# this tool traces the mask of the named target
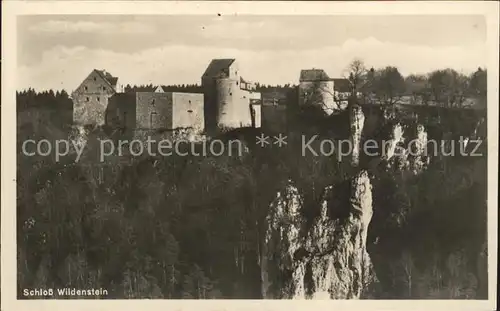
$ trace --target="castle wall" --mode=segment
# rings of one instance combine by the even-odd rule
[[[263,129],[275,132],[284,132],[287,128],[287,105],[262,105],[261,109],[262,115],[262,127]]]
[[[109,98],[107,107],[106,112],[106,125],[113,128],[118,128],[135,129],[136,123],[136,93],[118,93]]]
[[[261,100],[261,93],[259,92],[244,90],[240,90],[242,94],[242,98],[249,102],[255,100]]]
[[[150,129],[155,130],[168,129],[172,129],[172,117],[173,113],[172,108],[172,93],[136,92],[136,129]]]
[[[212,131],[217,128],[218,110],[217,100],[216,81],[211,78],[203,78],[202,83],[204,98],[204,119],[205,127],[208,131]]]
[[[239,77],[237,80],[229,79],[218,79],[216,82],[216,102],[218,107],[217,111],[218,115],[217,122],[217,126],[221,128],[235,128],[252,126],[252,119],[250,105],[249,92],[241,90],[238,85]]]
[[[73,123],[76,125],[105,125],[105,113],[109,97],[113,95],[115,91],[97,72],[93,71],[72,94],[73,104]]]
[[[172,93],[172,103],[173,107],[172,126],[173,129],[180,128],[192,128],[198,133],[204,130],[204,98],[203,94],[189,93]]]

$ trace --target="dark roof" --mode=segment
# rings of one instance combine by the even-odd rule
[[[351,87],[350,83],[348,79],[340,78],[336,78],[331,80],[335,81],[334,82],[334,90],[340,92],[349,92],[351,91]]]
[[[233,63],[236,59],[213,59],[210,63],[203,75],[203,77],[220,77],[226,75],[228,74],[224,72],[224,70],[229,68]]]
[[[108,72],[104,70],[99,70],[95,69],[96,72],[114,88],[115,87],[116,87],[118,80],[118,79],[119,78],[115,77]]]
[[[300,77],[300,81],[327,81],[331,80],[330,78],[323,69],[304,69],[306,70],[301,70]]]

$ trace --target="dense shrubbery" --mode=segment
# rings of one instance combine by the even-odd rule
[[[304,196],[307,218],[312,219],[318,211],[314,208],[325,186],[331,184],[341,184],[354,173],[348,162],[338,162],[332,157],[301,156],[298,134],[290,131],[288,148],[255,148],[255,131],[243,130],[236,134],[248,142],[249,152],[241,157],[214,157],[174,156],[163,158],[142,158],[128,165],[113,162],[103,166],[54,162],[53,158],[25,157],[19,152],[17,178],[18,289],[33,287],[71,287],[108,289],[111,297],[148,298],[260,298],[260,277],[258,256],[263,235],[263,219],[267,216],[269,204],[288,179],[292,179]],[[361,167],[368,167],[373,178],[374,190],[374,214],[369,233],[369,248],[380,283],[378,298],[486,298],[486,279],[479,271],[485,269],[486,259],[479,256],[486,241],[486,157],[474,158],[449,158],[433,161],[430,168],[418,177],[409,177],[371,167],[368,161],[361,161]],[[71,115],[67,94],[50,92],[41,94],[30,91],[18,94],[18,143],[27,138],[67,138],[71,130],[61,122]],[[347,116],[340,115],[325,119],[313,129],[296,120],[300,133],[319,133],[328,137],[347,138],[348,130]],[[370,135],[381,137],[387,134],[385,128]]]

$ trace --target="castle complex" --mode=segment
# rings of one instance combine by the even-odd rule
[[[276,105],[276,99],[267,98],[257,91],[255,84],[245,80],[240,73],[238,63],[235,59],[213,59],[201,77],[202,93],[168,92],[161,86],[150,92],[125,93],[117,78],[104,70],[93,70],[89,75],[72,94],[74,106],[73,113],[73,124],[78,125],[89,125],[100,126],[105,125],[116,128],[125,128],[133,130],[171,130],[187,129],[195,133],[205,132],[210,133],[220,130],[247,127],[261,128],[261,120],[266,118],[265,111],[269,112],[269,117],[284,109],[282,101],[278,110],[271,107]],[[298,104],[321,105],[326,113],[330,114],[342,106],[343,100],[337,100],[342,92],[335,88],[337,79],[330,79],[324,71],[319,69],[301,70]],[[271,100],[274,104],[268,107]],[[267,120],[266,125],[273,121]]]

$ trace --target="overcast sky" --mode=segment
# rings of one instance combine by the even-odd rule
[[[397,66],[403,74],[427,72],[439,68],[449,67],[468,73],[486,64],[486,27],[484,17],[480,16],[313,16],[198,16],[65,15],[40,15],[18,17],[18,84],[20,89],[31,87],[38,89],[65,89],[70,92],[94,69],[105,69],[117,77],[125,84],[199,84],[201,75],[212,58],[237,58],[240,64],[240,70],[246,79],[268,84],[297,83],[300,69],[311,68],[324,68],[331,77],[341,77],[346,66],[355,57],[363,59],[367,65],[377,68],[389,65]]]

